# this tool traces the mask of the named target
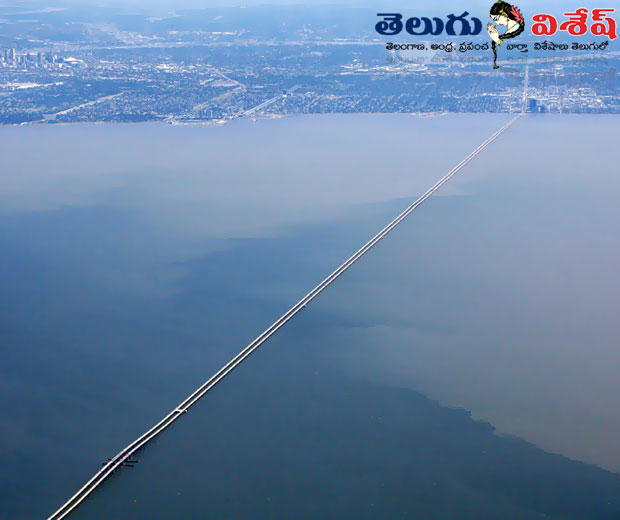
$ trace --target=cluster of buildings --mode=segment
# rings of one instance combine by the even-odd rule
[[[23,54],[17,54],[15,48],[11,48],[0,51],[0,67],[34,68],[45,68],[51,66],[59,61],[57,55],[42,53],[43,52],[32,53],[28,52]]]
[[[281,45],[253,41],[218,45],[154,46],[110,46],[71,49],[72,57],[58,47],[58,55],[30,49],[0,49],[0,125],[39,121],[62,123],[82,121],[128,122],[151,121],[183,122],[210,121],[218,123],[241,117],[275,117],[300,114],[331,113],[371,113],[518,112],[524,109],[530,113],[620,113],[617,79],[620,57],[610,53],[596,57],[533,61],[503,64],[500,75],[490,67],[488,56],[476,57],[466,62],[448,58],[422,63],[389,59],[382,45],[344,44],[340,42]]]

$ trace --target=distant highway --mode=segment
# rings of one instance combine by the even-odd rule
[[[495,132],[477,148],[438,181],[328,276],[268,328],[176,407],[159,422],[116,454],[106,464],[54,513],[46,520],[61,520],[67,516],[117,469],[121,466],[140,449],[183,415],[194,404],[238,366],[266,341],[356,262],[407,217],[504,132],[524,114],[520,113]]]
[[[522,102],[521,113],[525,113],[527,109],[527,99],[529,83],[529,63],[527,63],[525,68],[524,85],[522,97]]]
[[[279,94],[265,101],[254,107],[242,112],[238,117],[245,116],[250,116],[256,114],[257,112],[283,98],[287,95],[292,93],[300,87],[300,85],[295,85],[295,86],[281,94]]]
[[[58,112],[50,114],[45,115],[43,119],[31,122],[30,124],[37,123],[48,122],[56,120],[57,116],[67,114],[79,110],[79,109],[91,106],[111,100],[123,95],[125,93],[121,92],[115,94],[103,96],[98,98],[91,101],[85,102],[80,104]]]

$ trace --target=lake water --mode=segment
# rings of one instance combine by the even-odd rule
[[[267,344],[139,456],[141,463],[118,473],[77,511],[74,518],[486,518],[609,518],[620,510],[620,397],[618,204],[620,197],[616,116],[524,117]],[[241,121],[221,127],[146,125],[80,125],[0,128],[0,347],[2,355],[0,446],[0,519],[43,518],[63,502],[109,457],[159,419],[288,308],[353,251],[508,119],[507,115],[465,115],[430,118],[356,115]]]

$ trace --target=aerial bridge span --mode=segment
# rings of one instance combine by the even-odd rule
[[[60,520],[66,517],[83,501],[92,493],[116,470],[124,465],[133,455],[177,420],[192,406],[210,390],[228,375],[274,334],[372,248],[455,175],[509,128],[523,113],[522,111],[500,128],[417,199],[306,295],[211,377],[184,400],[159,422],[112,457],[72,496],[46,520]]]

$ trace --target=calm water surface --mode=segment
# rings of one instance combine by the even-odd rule
[[[225,382],[140,455],[141,463],[118,474],[78,511],[75,518],[424,518],[584,518],[611,518],[620,511],[619,477],[576,460],[620,471],[618,312],[618,158],[613,139],[618,117],[549,117],[523,119],[451,183]],[[102,462],[152,424],[274,320],[344,258],[508,119],[504,115],[418,119],[407,116],[326,116],[237,123],[222,127],[173,127],[161,125],[83,125],[1,128],[0,221],[0,346],[2,353],[0,448],[0,518],[42,518],[70,495]],[[462,407],[501,430],[545,449],[495,433],[489,424],[472,420],[467,412],[441,405]]]

